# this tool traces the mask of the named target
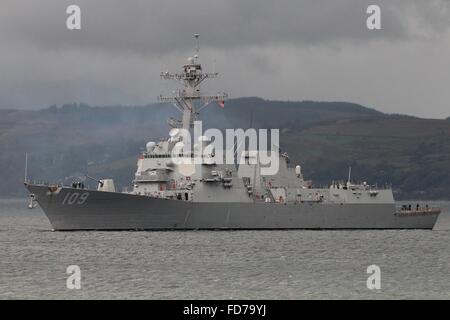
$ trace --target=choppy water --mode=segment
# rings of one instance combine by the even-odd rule
[[[376,298],[427,298],[450,299],[450,231],[222,231],[144,232],[51,232],[49,223],[39,208],[31,210],[26,208],[26,200],[0,200],[0,299],[28,299],[32,298],[55,299],[120,299],[269,299]],[[66,267],[77,264],[81,269],[82,279],[80,291],[66,289]],[[366,288],[367,266],[377,264],[381,269],[381,289],[372,291]],[[450,229],[450,203],[442,203],[449,211],[438,220],[439,229]]]

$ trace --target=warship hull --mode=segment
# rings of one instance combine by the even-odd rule
[[[439,215],[400,216],[396,214],[395,204],[307,203],[290,204],[268,203],[190,202],[164,199],[125,193],[109,192],[62,187],[55,191],[50,191],[48,186],[28,184],[26,186],[48,218],[54,230],[148,230],[231,229],[432,229]]]

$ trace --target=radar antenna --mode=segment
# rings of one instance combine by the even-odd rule
[[[352,168],[353,167],[349,166],[348,177],[347,184],[350,185],[351,183],[351,178]]]
[[[189,57],[186,64],[182,68],[182,72],[178,73],[162,72],[160,76],[165,80],[176,80],[182,83],[183,87],[177,91],[173,91],[173,96],[165,96],[161,95],[157,98],[159,102],[168,103],[172,103],[178,110],[182,112],[182,121],[173,118],[169,119],[169,125],[174,128],[182,128],[188,130],[193,127],[193,123],[201,110],[213,101],[222,102],[228,97],[227,93],[222,92],[214,95],[202,95],[200,88],[200,84],[207,79],[213,78],[217,78],[218,74],[217,72],[209,73],[203,72],[202,67],[198,60],[199,46],[199,34],[194,34],[196,41],[196,53],[193,57]],[[195,101],[199,101],[203,104],[196,110]]]
[[[24,182],[25,184],[28,183],[28,154],[26,151],[25,156],[25,167],[24,178]]]
[[[195,34],[194,35],[194,36],[196,40],[196,48],[197,58],[199,53],[200,48],[199,43],[199,39],[200,35],[197,33]]]

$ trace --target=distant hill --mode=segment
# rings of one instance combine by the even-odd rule
[[[205,109],[202,118],[210,127],[221,128],[227,127],[240,128],[247,128],[251,126],[257,128],[302,128],[307,125],[323,121],[330,120],[350,118],[357,118],[371,116],[380,116],[382,113],[373,109],[370,109],[357,104],[341,102],[321,102],[305,101],[301,102],[279,101],[271,101],[253,97],[249,98],[243,98],[227,101],[226,106],[223,110],[219,110],[213,106]]]
[[[291,150],[291,155],[303,164],[308,175],[314,177],[317,182],[326,183],[330,177],[339,175],[343,178],[350,165],[353,169],[353,176],[360,181],[366,181],[391,184],[396,192],[396,197],[400,199],[450,199],[450,122],[443,120],[428,120],[408,117],[394,116],[384,116],[364,119],[348,119],[325,123],[318,123],[304,130],[291,132],[285,135],[284,145]]]
[[[450,122],[445,120],[429,120],[397,115],[387,115],[375,110],[355,104],[342,102],[311,102],[268,101],[257,98],[241,98],[228,100],[224,109],[212,105],[205,109],[201,117],[204,122],[204,128],[281,128],[281,147],[289,153],[294,163],[301,163],[308,178],[319,184],[327,184],[333,179],[346,178],[348,166],[352,166],[354,178],[380,184],[392,183],[398,198],[450,199]],[[88,172],[93,176],[114,178],[119,186],[128,186],[134,174],[137,156],[147,141],[166,136],[168,128],[166,122],[167,117],[179,117],[178,111],[169,105],[93,107],[83,104],[68,104],[61,107],[52,107],[37,111],[0,110],[0,175],[2,179],[0,186],[0,198],[26,195],[22,185],[24,170],[24,156],[27,151],[29,155],[29,176],[33,179],[43,181],[69,181]]]

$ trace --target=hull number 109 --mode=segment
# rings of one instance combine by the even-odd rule
[[[62,202],[63,205],[67,204],[69,205],[78,204],[76,205],[81,205],[85,203],[89,195],[89,193],[87,192],[82,193],[76,192],[70,193],[72,192],[68,192],[64,198]]]

